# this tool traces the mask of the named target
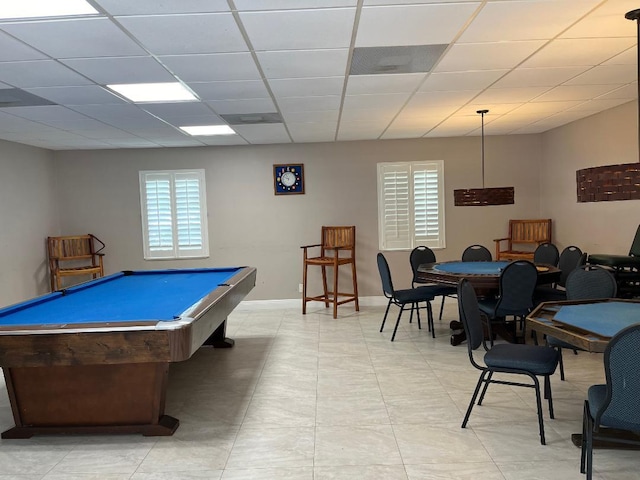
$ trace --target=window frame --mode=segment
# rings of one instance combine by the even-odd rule
[[[145,260],[171,260],[209,258],[209,249],[205,173],[205,169],[183,169],[181,170],[159,170],[139,171],[139,178],[141,219],[143,242],[143,254]],[[154,177],[169,182],[171,226],[171,246],[166,248],[152,247],[150,243],[150,227],[147,200],[147,182]],[[176,180],[198,180],[198,199],[201,245],[196,250],[191,246],[181,247],[179,241],[177,207],[176,197],[177,193]]]
[[[423,245],[433,249],[446,249],[445,228],[444,162],[443,160],[430,160],[428,161],[398,162],[382,162],[377,164],[378,216],[378,242],[380,251],[394,251],[411,250],[419,245]],[[431,172],[436,174],[437,196],[437,210],[436,216],[437,233],[435,238],[429,238],[429,234],[417,235],[416,214],[415,175],[421,172]],[[389,200],[384,201],[388,194],[388,189],[392,190],[391,195],[398,195],[400,203],[405,200],[405,205],[401,205],[395,210],[389,210]],[[389,181],[388,175],[396,173],[405,175],[404,186],[401,178],[399,183]],[[397,237],[392,241],[389,234],[389,229],[397,228]],[[428,218],[424,221],[427,231],[429,224],[434,225]],[[422,206],[427,212],[429,203],[426,199]],[[433,193],[428,187],[428,179],[425,179],[424,186]],[[403,186],[407,193],[402,191]],[[402,219],[403,214],[407,219]],[[407,210],[402,212],[403,207]],[[392,202],[397,198],[393,197]]]

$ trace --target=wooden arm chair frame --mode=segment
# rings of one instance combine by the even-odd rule
[[[514,245],[527,245],[533,248],[545,243],[550,243],[552,235],[552,219],[535,219],[515,220],[513,219],[509,221],[509,232],[507,237],[494,239],[495,245],[495,258],[497,261],[504,260],[526,260],[533,261],[534,251],[521,250],[514,248]],[[503,248],[503,242],[506,242],[506,248]]]
[[[106,245],[91,233],[85,235],[48,237],[47,242],[50,273],[51,291],[61,290],[63,277],[83,275],[91,275],[93,279],[104,276],[103,258],[104,254],[100,253]],[[101,245],[96,249],[96,243]]]

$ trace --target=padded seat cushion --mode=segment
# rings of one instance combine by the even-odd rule
[[[558,352],[552,348],[540,346],[517,344],[496,344],[484,355],[484,362],[489,367],[500,369],[500,368],[522,370],[538,375],[550,375],[554,373],[558,363]]]
[[[598,254],[594,254],[589,256],[589,263],[599,265],[604,265],[619,268],[628,266],[631,267],[640,267],[640,257],[634,256],[616,255]]]
[[[426,286],[411,289],[399,290],[395,290],[395,296],[397,300],[401,303],[411,303],[425,301],[432,301],[436,295],[432,289],[432,287]]]

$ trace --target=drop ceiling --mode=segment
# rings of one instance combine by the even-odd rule
[[[318,142],[479,135],[481,120],[476,110],[487,109],[485,135],[539,133],[637,99],[637,24],[624,18],[626,12],[640,7],[638,0],[480,0],[90,0],[98,15],[49,19],[10,19],[0,21],[0,101],[0,126],[0,139],[56,150],[168,147]],[[198,97],[196,102],[135,104],[109,91],[107,84],[171,82],[180,81]],[[230,125],[237,134],[228,136],[188,136],[178,126]],[[26,98],[24,104],[14,104],[15,98]]]

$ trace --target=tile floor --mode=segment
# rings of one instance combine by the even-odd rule
[[[436,321],[436,338],[404,319],[394,343],[390,342],[391,325],[382,334],[378,332],[384,307],[364,307],[355,314],[351,305],[340,306],[340,318],[335,321],[320,303],[305,316],[296,308],[263,308],[242,304],[229,318],[228,335],[236,340],[235,348],[227,350],[202,349],[188,361],[171,365],[166,413],[179,418],[181,425],[173,437],[109,436],[37,437],[27,440],[3,440],[0,444],[0,480],[125,480],[209,479],[213,480],[391,480],[476,479],[486,480],[579,479],[579,450],[570,443],[570,434],[581,430],[582,403],[589,385],[602,381],[602,355],[583,353],[566,355],[567,381],[561,383],[558,372],[552,379],[556,419],[551,421],[545,408],[546,447],[539,444],[534,393],[530,389],[492,385],[482,406],[474,409],[467,429],[459,427],[478,375],[468,362],[466,344],[450,347],[448,321],[457,317],[455,301],[448,300],[443,321]],[[640,451],[596,451],[594,478],[623,480],[639,478]],[[4,386],[0,394],[0,430],[14,426]]]

